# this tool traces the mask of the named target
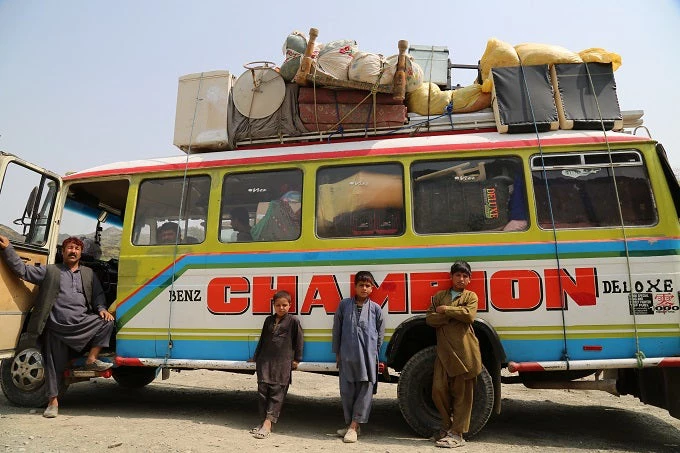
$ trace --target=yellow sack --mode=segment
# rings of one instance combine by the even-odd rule
[[[523,65],[527,66],[532,65],[571,63],[580,63],[583,61],[579,55],[560,46],[534,43],[524,43],[515,46],[515,49]]]
[[[614,72],[621,66],[622,62],[621,56],[618,54],[613,52],[609,52],[602,48],[590,48],[579,52],[579,56],[582,58],[583,62],[611,63]]]
[[[459,89],[442,91],[435,83],[429,83],[423,83],[415,90],[407,94],[406,103],[408,111],[422,115],[438,115],[443,114],[446,107],[451,101],[453,105],[453,113],[464,113],[477,111],[490,106],[491,102],[491,94],[482,92],[482,86],[476,83]]]
[[[519,66],[519,58],[515,49],[512,45],[495,38],[489,39],[484,53],[480,61],[480,70],[483,83],[482,90],[485,93],[489,93],[492,91],[491,68],[496,67]]]

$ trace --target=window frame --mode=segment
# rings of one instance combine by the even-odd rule
[[[616,224],[606,225],[558,226],[556,221],[554,226],[542,226],[537,195],[538,188],[534,183],[535,171],[543,178],[546,172],[574,169],[601,169],[611,172],[613,170],[614,179],[620,178],[616,173],[616,168],[635,168],[640,167],[647,182],[647,187],[652,210],[654,214],[654,222],[647,224],[631,224],[624,221],[623,228],[649,228],[658,225],[660,221],[660,216],[651,178],[643,153],[638,149],[632,149],[579,151],[569,153],[565,152],[533,154],[529,157],[529,166],[532,182],[532,194],[534,198],[534,212],[538,228],[543,231],[552,231],[553,229],[562,231],[592,229],[620,229],[622,225],[620,215]],[[543,166],[540,161],[553,160],[566,157],[579,160],[577,164],[556,164]],[[592,162],[595,156],[603,157],[602,162]],[[631,157],[628,161],[624,161],[619,158],[627,155]],[[606,177],[611,180],[612,173]],[[545,185],[540,189],[545,191]],[[614,180],[614,184],[620,183]]]
[[[288,242],[296,241],[301,239],[303,234],[302,209],[302,199],[304,188],[305,172],[303,168],[292,166],[281,168],[266,168],[244,169],[236,171],[226,172],[222,175],[219,188],[220,197],[219,204],[219,212],[217,222],[217,241],[221,244],[267,243]],[[227,218],[227,213],[233,208],[233,204],[228,210],[225,201],[225,187],[228,178],[240,175],[255,175],[279,173],[283,173],[284,171],[299,177],[297,184],[299,184],[299,189],[300,204],[298,213],[300,218],[299,225],[296,237],[291,239],[263,240],[252,238],[246,241],[233,241],[223,240],[222,235],[223,230],[222,225]],[[249,213],[249,221],[254,221],[250,229],[251,233],[258,223],[256,210],[255,218],[251,218]],[[284,194],[276,198],[271,198],[267,203],[281,199]]]
[[[134,214],[132,218],[130,243],[136,247],[149,247],[175,245],[175,241],[171,244],[167,243],[159,243],[157,237],[153,243],[150,231],[149,244],[138,243],[140,233],[146,223],[138,230],[138,217],[140,210],[141,195],[144,186],[147,182],[156,181],[178,180],[179,181],[203,178],[207,180],[208,193],[208,198],[205,203],[205,212],[203,218],[203,240],[196,242],[187,242],[188,233],[188,229],[182,225],[187,219],[181,215],[187,213],[189,203],[182,205],[184,212],[179,214],[176,220],[167,220],[179,223],[182,233],[181,239],[176,245],[182,246],[189,245],[201,244],[205,242],[207,238],[210,199],[212,196],[212,175],[208,173],[197,173],[184,176],[168,176],[170,175],[144,177],[138,181],[136,186]],[[180,204],[177,204],[178,209]],[[159,225],[155,227],[158,229]]]
[[[529,193],[527,184],[526,169],[527,164],[525,158],[517,154],[505,155],[494,154],[490,155],[480,155],[460,156],[454,155],[436,158],[430,157],[412,161],[409,166],[409,177],[411,196],[411,223],[414,234],[421,237],[449,235],[470,234],[521,233],[530,230],[531,223],[529,200]],[[518,221],[523,223],[520,229],[512,229],[504,230],[514,219],[510,218],[510,204],[512,193],[508,193],[508,219],[504,226],[485,230],[477,230],[429,232],[418,231],[417,227],[418,223],[416,216],[416,190],[417,180],[413,177],[414,167],[420,164],[435,163],[451,163],[450,169],[466,162],[475,162],[474,166],[462,169],[463,173],[477,169],[480,163],[496,162],[502,160],[509,160],[513,166],[517,166],[515,176],[519,175],[522,179],[523,200],[520,200],[526,218]],[[499,182],[505,178],[513,180],[509,185],[514,184],[514,179],[506,175],[498,175],[488,179],[499,178]],[[466,174],[459,175],[462,182],[472,182],[475,180],[468,180]]]
[[[406,210],[406,165],[404,162],[391,160],[389,161],[363,163],[349,163],[329,164],[321,165],[315,169],[314,180],[314,205],[313,209],[314,225],[314,237],[322,241],[335,240],[358,239],[396,238],[403,237],[407,233]],[[344,181],[350,177],[363,172],[370,173],[370,168],[380,167],[385,167],[392,166],[399,171],[392,173],[383,172],[377,174],[389,176],[399,176],[401,184],[401,208],[395,208],[386,207],[380,208],[368,208],[352,211],[347,211],[342,214],[349,215],[353,212],[357,212],[381,209],[385,210],[390,209],[401,209],[399,224],[395,233],[391,234],[353,234],[333,236],[325,236],[320,234],[320,189],[321,173],[334,169],[356,169],[355,172],[341,179],[335,176],[336,182],[323,184],[335,184]],[[372,221],[377,221],[374,217]]]

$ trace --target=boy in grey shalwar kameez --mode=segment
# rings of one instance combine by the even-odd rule
[[[339,305],[334,317],[332,345],[332,349],[336,356],[336,362],[339,372],[340,393],[342,402],[346,428],[338,430],[338,435],[342,436],[344,442],[356,442],[360,430],[359,424],[368,422],[373,395],[377,386],[379,353],[383,341],[385,329],[381,307],[369,299],[376,280],[369,271],[359,271],[354,278],[355,290],[355,297],[342,300]]]

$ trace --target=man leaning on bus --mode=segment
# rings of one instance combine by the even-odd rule
[[[0,253],[10,269],[20,278],[31,283],[41,285],[31,314],[26,335],[22,335],[20,344],[29,347],[36,347],[40,335],[42,339],[42,353],[47,387],[48,405],[43,414],[44,417],[53,418],[58,415],[58,402],[57,398],[65,367],[69,360],[69,348],[79,352],[84,350],[87,345],[91,345],[83,370],[103,371],[113,366],[96,358],[103,347],[108,347],[114,326],[112,314],[108,312],[102,286],[91,268],[79,265],[83,246],[81,239],[73,237],[65,239],[62,245],[63,263],[44,266],[27,266],[14,250],[7,237],[0,236]]]

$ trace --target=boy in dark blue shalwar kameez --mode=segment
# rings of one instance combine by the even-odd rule
[[[341,301],[334,316],[332,348],[336,356],[336,362],[339,372],[340,393],[342,402],[346,428],[338,430],[338,434],[342,436],[344,442],[356,442],[359,431],[359,424],[368,422],[373,395],[375,391],[378,377],[378,366],[379,354],[385,330],[381,306],[369,299],[375,280],[370,272],[360,271],[354,276],[355,296]]]

